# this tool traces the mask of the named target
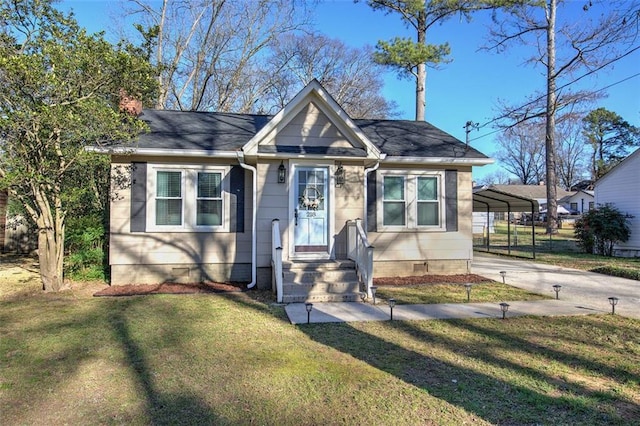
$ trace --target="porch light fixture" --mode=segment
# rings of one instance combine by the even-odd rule
[[[615,315],[615,307],[618,303],[619,299],[616,297],[609,297],[608,300],[612,307],[612,311],[611,314],[614,315]]]
[[[286,179],[286,169],[283,163],[283,161],[281,161],[281,163],[278,168],[278,183],[285,183]]]
[[[305,306],[307,314],[307,324],[311,323],[310,322],[310,314],[313,308],[313,304],[311,303],[305,303]]]
[[[555,291],[556,295],[556,300],[560,299],[559,298],[559,291],[560,291],[562,286],[558,284],[556,284],[552,286],[554,291]]]
[[[471,301],[470,300],[470,295],[472,287],[472,285],[471,283],[468,283],[464,284],[467,296],[467,302]]]
[[[505,319],[506,315],[506,313],[508,310],[510,305],[504,302],[500,303],[500,305],[502,313],[502,319]]]
[[[499,274],[501,275],[503,282],[504,285],[505,283],[505,279],[507,272],[505,271],[500,271]]]
[[[335,183],[337,187],[341,187],[344,185],[345,181],[345,172],[341,162],[337,161],[339,162],[336,163],[337,167],[334,175],[335,179]]]
[[[390,298],[389,300],[388,298],[388,304],[390,308],[390,320],[393,321],[393,309],[396,303],[396,301],[394,298]]]
[[[377,286],[371,286],[370,288],[371,290],[373,301],[374,306],[376,303],[376,296]]]

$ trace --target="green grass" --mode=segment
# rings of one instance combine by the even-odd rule
[[[295,425],[378,424],[410,425],[421,424],[456,425],[465,423],[484,424],[636,424],[640,414],[640,321],[610,315],[549,318],[476,319],[472,320],[290,325],[282,307],[267,302],[270,295],[258,292],[230,295],[162,295],[121,298],[93,298],[88,291],[75,290],[58,294],[40,294],[35,284],[20,283],[13,292],[0,292],[0,410],[3,424],[234,424]]]
[[[407,285],[399,286],[387,285],[383,286],[379,285],[376,294],[380,299],[394,298],[398,304],[420,304],[443,303],[462,303],[467,301],[467,294],[464,285],[460,284],[422,284],[420,285]],[[501,302],[507,300],[513,300],[524,301],[550,299],[550,297],[530,292],[496,282],[472,284],[469,302]]]
[[[537,232],[542,233],[536,235],[536,261],[549,264],[589,271],[626,278],[640,280],[640,258],[605,257],[581,252],[577,246],[573,234],[573,229],[560,229],[558,234],[552,236],[544,235],[544,228],[536,228]],[[508,249],[507,238],[507,223],[496,223],[496,233],[490,235],[490,252],[496,254],[518,256],[528,258],[532,257],[533,249],[530,227],[518,226],[518,237],[516,242],[514,234],[515,224],[511,229],[511,250]],[[481,237],[474,236],[475,249],[482,251],[486,250]]]

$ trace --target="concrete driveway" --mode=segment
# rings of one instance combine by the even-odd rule
[[[555,293],[552,287],[556,283],[562,286],[559,295],[560,300],[567,301],[600,311],[611,311],[611,307],[608,297],[616,297],[620,300],[615,308],[615,313],[625,316],[640,319],[640,281],[607,276],[600,274],[538,263],[532,261],[508,258],[480,253],[474,253],[472,268],[473,273],[498,281],[503,281],[499,271],[506,271],[505,280],[507,284],[530,291],[555,297]]]

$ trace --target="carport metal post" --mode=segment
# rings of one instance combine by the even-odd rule
[[[532,251],[533,259],[537,258],[536,257],[535,242],[535,226],[534,213],[535,205],[531,200],[531,211],[532,231]]]

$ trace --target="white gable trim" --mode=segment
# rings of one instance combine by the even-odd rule
[[[385,156],[365,135],[327,91],[314,79],[281,110],[252,138],[241,148],[246,155],[258,155],[258,145],[265,140],[273,131],[284,127],[306,106],[312,102],[320,109],[339,130],[343,132],[349,141],[357,145],[362,144],[367,152],[367,159],[381,159]]]

